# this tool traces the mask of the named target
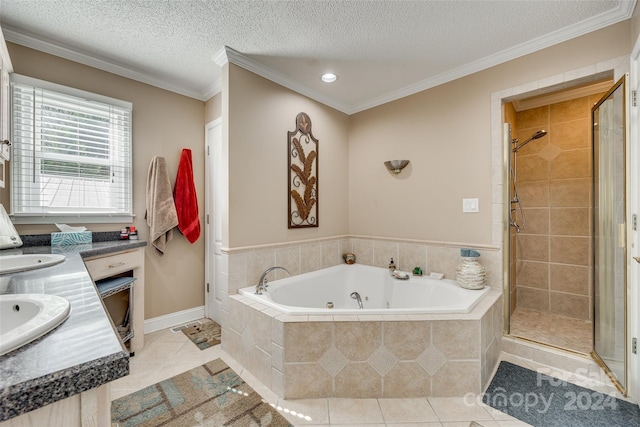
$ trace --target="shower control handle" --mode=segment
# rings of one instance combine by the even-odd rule
[[[633,257],[633,260],[634,258],[636,262],[640,263],[640,257]]]

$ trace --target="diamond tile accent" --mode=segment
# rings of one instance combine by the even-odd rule
[[[335,378],[338,374],[341,371],[345,368],[350,361],[345,357],[343,353],[338,350],[334,347],[332,347],[322,355],[318,361],[321,367],[325,369],[331,376]]]
[[[384,376],[398,363],[398,358],[390,351],[383,345],[375,350],[372,354],[367,361],[372,368],[382,376]]]
[[[252,335],[249,327],[245,327],[244,331],[242,332],[241,337],[245,350],[249,350],[252,349],[255,344],[255,342]]]
[[[447,362],[446,356],[438,349],[435,346],[431,345],[416,359],[416,362],[432,376]]]
[[[538,156],[548,161],[551,161],[555,159],[562,151],[563,150],[558,147],[554,145],[550,144],[541,149],[538,153]]]

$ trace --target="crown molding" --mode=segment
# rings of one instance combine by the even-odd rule
[[[224,46],[216,52],[213,56],[212,58],[215,63],[221,68],[229,62],[227,53],[227,49],[231,49],[226,46]]]
[[[387,93],[351,107],[350,114],[359,112],[390,102],[400,99],[478,72],[523,56],[563,42],[592,32],[631,18],[636,4],[636,0],[626,2],[620,2],[617,7],[597,16],[550,33],[523,44],[480,59],[465,65],[435,76]]]
[[[242,54],[227,46],[219,50],[211,59],[220,67],[232,63],[323,104],[349,115],[400,99],[472,74],[554,45],[625,20],[632,16],[637,0],[619,2],[616,8],[589,19],[550,33],[531,41],[440,74],[369,99],[361,103],[350,105],[332,98],[312,89],[293,79]],[[98,57],[90,54],[73,50],[41,39],[9,27],[3,27],[5,40],[18,44],[157,87],[199,100],[205,101],[221,92],[222,88],[221,78],[215,81],[201,92],[190,90],[155,76]]]
[[[90,54],[70,49],[61,45],[55,44],[32,35],[21,32],[10,27],[5,26],[2,30],[7,41],[49,54],[73,61],[79,63],[137,81],[182,95],[204,101],[205,94],[190,90],[160,78],[152,76],[146,73],[98,57]]]
[[[207,101],[218,94],[222,92],[222,79],[218,77],[211,85],[206,88],[203,94],[203,100]]]
[[[225,45],[224,52],[220,51],[214,56],[214,60],[218,65],[222,66],[228,63],[232,63],[287,88],[344,113],[349,114],[351,110],[349,106],[343,103],[305,86],[299,82],[279,72],[256,61]]]

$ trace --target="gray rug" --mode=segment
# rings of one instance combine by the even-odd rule
[[[640,408],[636,405],[623,400],[582,387],[503,361],[499,366],[497,372],[483,397],[483,403],[536,427],[602,427],[621,427],[640,426]]]

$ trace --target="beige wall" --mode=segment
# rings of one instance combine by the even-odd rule
[[[208,123],[222,116],[222,95],[223,94],[219,93],[214,96],[205,102],[205,123]]]
[[[229,211],[229,241],[224,243],[230,248],[334,236],[347,234],[349,205],[348,188],[348,145],[349,117],[335,110],[232,64],[227,67],[228,75],[228,125]],[[295,129],[295,117],[300,112],[306,112],[312,120],[312,133],[318,139],[319,215],[319,227],[289,230],[287,226],[287,207],[288,151],[287,132]]]
[[[144,219],[146,175],[151,158],[155,155],[166,157],[173,185],[182,147],[193,150],[193,164],[196,189],[199,198],[200,220],[202,225],[204,210],[204,127],[205,110],[203,102],[150,86],[145,84],[14,44],[8,43],[9,52],[16,73],[128,101],[133,103],[133,176],[134,212],[136,216],[133,223],[140,231],[140,238],[147,240],[148,228]],[[203,235],[192,245],[176,230],[173,241],[168,244],[166,254],[161,258],[152,247],[146,247],[146,274],[145,319],[204,305],[204,239]],[[54,225],[17,225],[19,234],[48,233],[55,230]],[[112,231],[131,224],[83,224],[93,231]],[[3,202],[8,198],[9,189],[0,190]]]
[[[144,189],[149,161],[153,155],[166,156],[171,174],[175,174],[181,147],[194,150],[194,169],[202,222],[204,209],[204,124],[227,111],[223,119],[223,140],[229,140],[223,151],[228,169],[229,191],[224,246],[232,248],[351,234],[491,245],[491,94],[630,53],[631,24],[630,20],[426,91],[349,117],[232,64],[223,68],[223,92],[205,103],[16,45],[8,44],[16,72],[134,102],[134,225],[140,228],[142,238],[148,237],[144,219]],[[203,305],[204,237],[191,246],[178,234],[163,258],[147,249],[147,290],[146,319]],[[314,136],[320,140],[319,162],[320,228],[288,230],[287,226],[287,180],[286,135],[295,125],[295,115],[304,110],[312,119]],[[399,176],[390,175],[383,166],[384,160],[411,159],[411,164]],[[480,213],[463,215],[461,209],[463,197],[480,198]],[[50,226],[18,226],[20,234],[52,231]],[[113,230],[119,227],[89,224],[91,230]],[[0,190],[0,199],[6,199],[8,190]]]
[[[491,244],[491,115],[491,93],[522,85],[630,53],[630,22],[627,21],[411,96],[351,116],[349,151],[350,199],[350,234],[371,235],[481,244]],[[395,178],[384,169],[383,161],[393,159],[410,159],[411,165]],[[480,198],[480,213],[462,213],[462,198]]]

